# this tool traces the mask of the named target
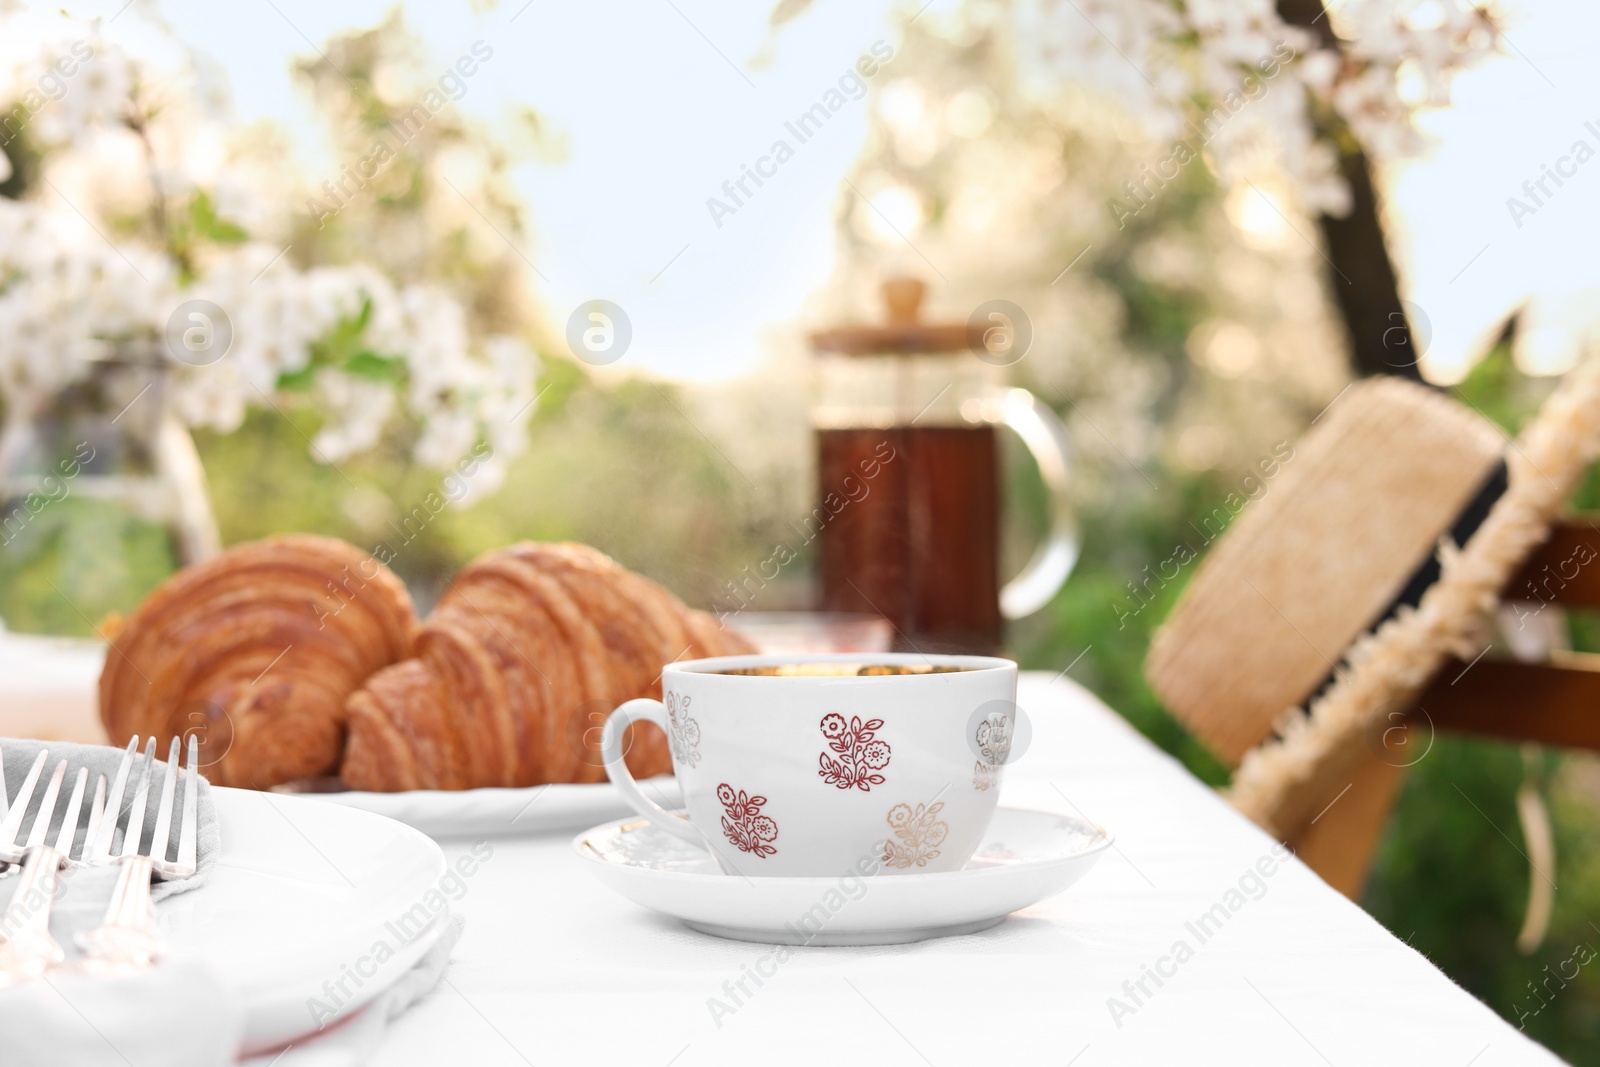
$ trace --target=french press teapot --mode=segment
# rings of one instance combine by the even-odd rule
[[[960,324],[924,324],[918,317],[926,286],[914,278],[893,278],[884,285],[887,323],[831,329],[811,336],[818,363],[818,390],[812,416],[817,452],[817,506],[805,521],[816,529],[824,610],[881,615],[893,625],[897,649],[981,653],[1001,648],[1004,622],[1031,614],[1052,600],[1077,560],[1076,530],[1067,490],[1069,451],[1065,430],[1055,413],[1026,390],[1004,386],[1002,367],[1020,356],[1018,310],[1009,304]],[[1031,451],[1052,500],[1052,528],[1021,573],[1002,586],[1000,579],[1001,511],[998,426],[1010,427]]]

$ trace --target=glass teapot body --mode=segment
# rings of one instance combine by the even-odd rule
[[[999,567],[1001,511],[999,457],[995,423],[983,417],[998,388],[996,370],[964,351],[932,354],[829,355],[819,358],[818,395],[813,417],[817,465],[817,504],[807,521],[818,524],[822,606],[827,610],[881,615],[893,623],[899,648],[980,653],[999,649],[1003,637]]]
[[[882,326],[850,327],[816,334],[818,382],[813,417],[817,456],[818,502],[807,521],[818,537],[822,604],[826,610],[880,615],[894,625],[896,647],[907,650],[986,653],[1001,648],[1004,620],[1032,614],[1053,598],[1077,561],[1076,533],[1067,485],[1070,452],[1065,429],[1052,411],[1026,391],[1002,384],[1003,368],[1025,354],[1011,349],[1032,330],[1006,316],[1022,312],[1008,304],[977,322],[928,326],[917,320],[924,287],[915,279],[897,278],[884,285],[889,322]],[[1002,483],[997,427],[1015,431],[1032,454],[1051,496],[1051,531],[1020,574],[1002,585],[1000,578]]]

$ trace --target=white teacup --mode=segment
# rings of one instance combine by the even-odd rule
[[[627,802],[662,830],[710,850],[725,872],[751,876],[837,876],[849,870],[918,873],[960,870],[977,848],[994,812],[1015,718],[1016,664],[1002,658],[863,653],[724,657],[669,664],[663,672],[664,701],[632,699],[610,713],[600,744],[608,775]],[[673,766],[687,806],[687,821],[646,798],[626,768],[622,743],[626,726],[638,719],[657,723],[669,736]],[[838,674],[849,664],[910,669],[927,673],[858,676]],[[727,673],[762,669],[807,670],[809,674],[756,675]]]

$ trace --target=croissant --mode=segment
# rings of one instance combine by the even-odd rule
[[[298,778],[335,773],[345,744],[346,697],[375,672],[410,655],[417,623],[412,603],[403,584],[378,560],[341,540],[293,534],[238,546],[168,578],[134,611],[110,645],[99,685],[101,719],[111,738],[120,744],[136,733],[165,746],[173,735],[198,734],[206,776],[216,784],[262,788]]]
[[[415,657],[379,670],[347,699],[349,733],[341,775],[351,788],[384,791],[530,785],[548,782],[595,782],[605,777],[598,742],[605,718],[616,705],[636,696],[660,696],[661,667],[672,660],[753,651],[748,641],[703,612],[689,610],[663,588],[631,572],[587,545],[529,543],[486,554],[464,568],[446,592],[418,636]],[[670,771],[667,741],[659,730],[630,730],[627,761],[636,776]]]

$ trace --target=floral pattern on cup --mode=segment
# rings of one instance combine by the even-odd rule
[[[725,811],[720,821],[725,837],[741,851],[762,858],[776,854],[777,849],[769,843],[778,836],[778,827],[773,819],[760,813],[768,798],[759,795],[753,796],[724,783],[718,786],[716,794]]]
[[[996,712],[988,715],[977,726],[974,738],[980,758],[974,765],[973,787],[982,792],[990,789],[998,778],[1000,769],[1006,763],[1010,753],[1012,738],[1010,716]]]
[[[697,766],[700,756],[698,749],[700,738],[699,723],[687,713],[691,698],[685,695],[680,700],[676,694],[668,693],[666,699],[668,722],[669,745],[673,759],[683,766],[692,767]]]
[[[848,722],[838,713],[829,713],[821,719],[820,727],[825,741],[836,757],[832,757],[826,752],[819,754],[819,776],[827,783],[842,789],[858,788],[870,792],[871,786],[884,784],[885,776],[878,773],[890,763],[891,749],[888,743],[876,738],[876,731],[883,727],[883,720],[875,718],[865,721],[853,716]]]
[[[943,801],[929,804],[917,804],[914,809],[909,805],[902,803],[891,808],[887,816],[887,821],[896,838],[884,841],[882,860],[889,867],[904,869],[923,866],[940,855],[939,847],[948,835],[948,823],[935,818],[944,806]]]

